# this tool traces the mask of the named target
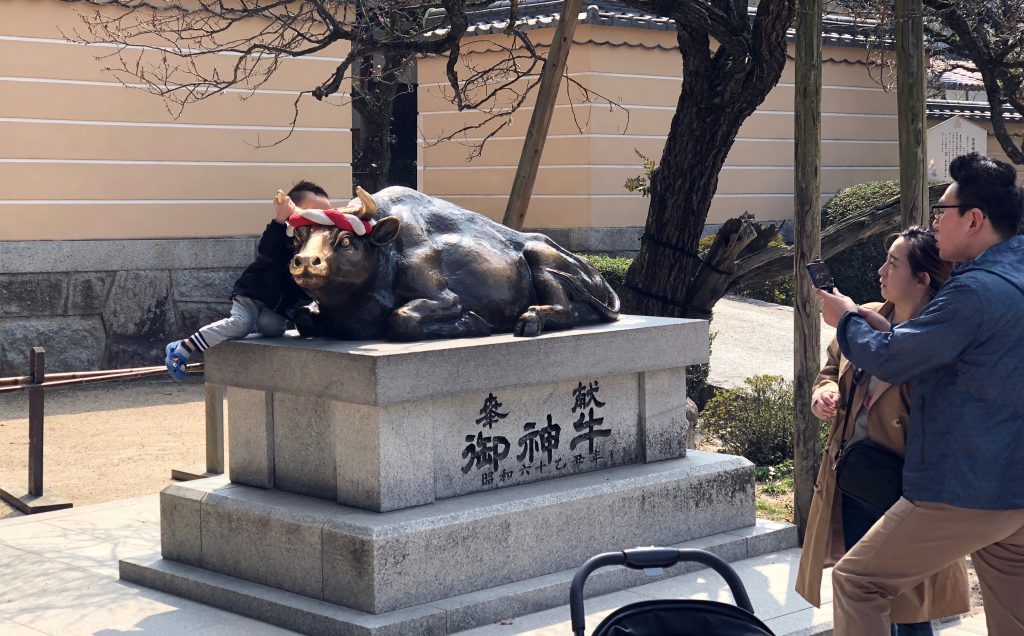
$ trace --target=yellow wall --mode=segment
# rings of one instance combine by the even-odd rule
[[[52,0],[4,0],[0,41],[0,240],[151,238],[239,236],[257,234],[270,217],[269,201],[274,191],[303,178],[317,181],[339,200],[351,196],[351,112],[348,105],[330,105],[303,98],[295,132],[278,146],[255,148],[285,138],[292,120],[295,91],[314,87],[330,74],[345,49],[340,45],[317,56],[284,61],[273,79],[250,95],[241,89],[186,106],[180,117],[173,117],[162,99],[141,90],[124,87],[106,67],[118,66],[116,61],[95,58],[117,52],[112,47],[71,44],[60,35],[82,27],[76,12],[85,8]],[[228,56],[218,56],[218,66],[235,61]]]
[[[568,64],[569,74],[586,87],[625,105],[629,114],[597,104],[571,106],[563,83],[526,221],[528,227],[547,228],[640,226],[646,218],[647,201],[623,189],[623,181],[642,172],[635,150],[658,160],[680,92],[682,67],[673,32],[581,25],[577,30]],[[826,46],[824,53],[822,193],[827,197],[843,187],[871,180],[897,178],[896,94],[886,93],[868,76],[861,49]],[[421,189],[498,219],[502,216],[532,110],[525,107],[513,115],[513,124],[486,143],[482,156],[467,163],[469,149],[454,141],[431,146],[429,142],[465,122],[479,121],[479,114],[459,112],[439,94],[444,90],[444,59],[427,58],[419,65],[421,134],[428,143],[421,152]],[[707,221],[715,224],[748,210],[764,221],[793,217],[793,63],[790,59],[781,80],[758,111],[743,125],[720,178],[720,186]],[[535,42],[549,42],[553,30],[530,31]],[[482,53],[473,62],[481,66],[497,54]],[[483,132],[470,134],[471,140],[482,138]],[[573,120],[582,125],[582,135]]]

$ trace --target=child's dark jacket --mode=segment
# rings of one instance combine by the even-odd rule
[[[272,220],[264,230],[258,244],[256,260],[248,266],[236,282],[232,290],[232,297],[241,295],[260,301],[270,309],[288,318],[292,318],[295,307],[309,303],[310,299],[300,287],[295,283],[288,270],[289,262],[294,254],[291,240],[286,234],[286,225]]]

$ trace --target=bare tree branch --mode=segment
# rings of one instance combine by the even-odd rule
[[[1024,165],[1024,149],[1019,136],[1009,132],[1005,109],[1009,107],[1024,116],[1024,78],[1021,71],[1024,67],[1024,4],[1018,0],[922,0],[926,10],[924,24],[927,47],[932,60],[942,60],[952,68],[960,68],[979,73],[990,108],[990,119],[995,137],[1004,151],[1013,162]],[[891,38],[896,23],[901,17],[894,14],[891,0],[838,0],[837,4],[856,17],[875,34],[875,42]],[[946,89],[936,76],[931,82],[933,92],[941,93]]]
[[[165,99],[172,116],[178,117],[186,106],[230,91],[246,98],[267,85],[286,59],[325,54],[337,42],[348,42],[349,50],[317,85],[297,90],[293,116],[287,133],[269,145],[280,143],[294,132],[302,99],[306,94],[320,101],[339,95],[341,102],[371,98],[365,87],[400,82],[401,70],[421,56],[447,56],[446,77],[450,88],[442,93],[460,110],[480,112],[484,119],[445,134],[433,143],[467,137],[472,131],[487,131],[469,143],[477,157],[487,142],[511,123],[513,114],[526,103],[545,58],[517,22],[519,1],[513,0],[507,8],[508,21],[504,31],[509,40],[495,45],[501,57],[486,67],[467,60],[463,40],[470,26],[468,12],[490,5],[494,0],[379,0],[373,3],[356,0],[249,0],[237,4],[219,0],[198,0],[188,3],[141,0],[61,0],[88,9],[79,12],[84,27],[63,35],[72,42],[114,44],[113,52],[99,56],[110,61],[112,74],[126,86],[141,88]],[[573,81],[575,102],[599,101],[615,108],[618,104]],[[398,60],[390,72],[373,74],[379,64],[364,61],[378,59]],[[390,109],[391,105],[377,102],[378,107]],[[379,119],[390,122],[390,114]]]

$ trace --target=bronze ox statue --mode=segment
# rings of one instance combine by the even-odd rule
[[[323,212],[297,210],[289,220],[297,249],[289,268],[295,280],[316,302],[298,313],[295,321],[302,335],[327,336],[343,339],[388,339],[401,341],[478,336],[511,331],[518,336],[536,336],[547,330],[617,320],[621,302],[606,280],[589,262],[564,249],[542,234],[518,232],[453,204],[404,187],[389,187],[371,196],[360,188],[349,206],[331,212],[332,223]]]

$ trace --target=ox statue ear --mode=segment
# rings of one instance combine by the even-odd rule
[[[398,218],[392,216],[388,216],[379,220],[374,226],[368,237],[371,243],[377,246],[383,246],[393,241],[398,235],[401,224]]]

